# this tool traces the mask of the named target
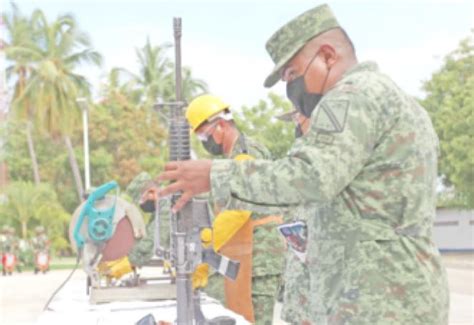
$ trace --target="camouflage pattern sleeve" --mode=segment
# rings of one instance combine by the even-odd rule
[[[152,217],[146,228],[146,236],[136,242],[128,256],[131,263],[136,266],[142,266],[148,262],[153,256],[155,224],[154,215]],[[164,248],[168,248],[170,239],[169,224],[169,217],[170,203],[168,199],[160,200],[159,208],[160,226],[160,243]],[[127,187],[126,192],[133,200],[135,204],[138,204],[142,193],[150,183],[152,180],[151,176],[146,172],[142,172],[133,179],[131,183]]]
[[[211,173],[211,188],[212,194],[219,208],[232,209],[245,209],[257,212],[285,212],[297,206],[308,204],[319,204],[330,201],[340,193],[362,169],[369,158],[378,138],[390,124],[394,112],[385,115],[362,94],[343,84],[326,94],[311,117],[311,129],[305,136],[297,140],[285,158],[273,161],[262,160],[242,161],[217,160],[213,162]]]

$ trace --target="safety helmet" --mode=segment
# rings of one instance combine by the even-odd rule
[[[185,116],[193,131],[195,131],[205,122],[215,115],[228,109],[229,105],[225,103],[219,98],[215,96],[209,95],[203,95],[195,98],[189,105],[186,111]]]

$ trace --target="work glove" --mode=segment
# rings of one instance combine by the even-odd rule
[[[203,288],[207,286],[208,282],[209,268],[208,264],[204,263],[202,263],[197,266],[192,276],[192,284],[193,290],[197,288]]]
[[[192,279],[192,283],[193,289],[206,287],[208,282],[209,268],[208,264],[202,263],[197,266],[193,274]],[[212,244],[212,232],[211,228],[204,228],[201,232],[201,242],[204,247],[207,248]]]
[[[98,267],[100,273],[107,276],[111,278],[119,279],[124,275],[129,273],[133,271],[132,266],[127,256],[111,261],[101,262]]]

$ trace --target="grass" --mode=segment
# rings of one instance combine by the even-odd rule
[[[64,257],[60,258],[58,257],[54,257],[51,259],[50,266],[50,270],[64,270],[73,269],[76,263],[76,257],[68,257],[64,258]],[[26,271],[26,272],[35,270],[33,266],[27,265],[29,266],[24,266],[21,271]],[[0,268],[1,270],[1,265]]]

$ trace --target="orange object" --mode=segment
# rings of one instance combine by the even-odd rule
[[[253,232],[254,228],[272,222],[282,223],[282,217],[278,216],[270,216],[256,220],[249,219],[227,243],[221,248],[220,253],[232,259],[240,262],[240,266],[238,275],[235,281],[230,280],[226,278],[224,283],[226,302],[227,308],[245,317],[250,322],[254,323],[255,321],[252,299],[252,270]]]

